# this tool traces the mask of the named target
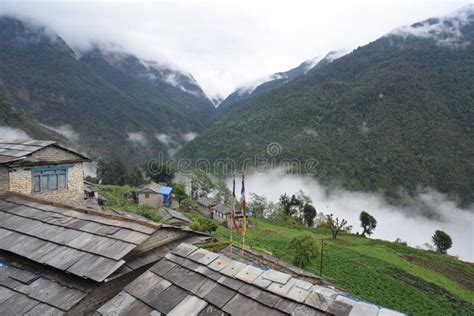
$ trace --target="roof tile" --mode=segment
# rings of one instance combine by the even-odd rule
[[[206,307],[207,303],[207,302],[197,297],[192,295],[188,295],[185,299],[178,304],[174,309],[170,311],[168,315],[171,316],[180,316],[185,315],[190,316],[197,315]]]

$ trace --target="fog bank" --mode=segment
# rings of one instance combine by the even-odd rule
[[[294,194],[300,189],[310,196],[318,212],[331,213],[338,217],[342,217],[348,220],[349,224],[353,226],[353,232],[361,232],[359,217],[360,211],[367,211],[377,219],[377,227],[371,238],[382,239],[390,241],[400,238],[412,247],[421,246],[425,243],[432,243],[431,238],[435,230],[439,229],[448,233],[453,241],[453,247],[447,252],[451,255],[456,255],[465,261],[474,262],[474,208],[464,209],[457,207],[455,202],[450,200],[444,195],[433,191],[422,193],[415,197],[409,206],[400,207],[389,204],[383,197],[377,194],[358,192],[352,192],[342,189],[329,189],[308,176],[284,175],[277,170],[267,174],[253,174],[246,177],[247,200],[250,192],[266,196],[268,200],[277,201],[282,193]],[[436,215],[434,220],[421,215],[419,210],[427,208]],[[236,190],[240,191],[240,184]]]

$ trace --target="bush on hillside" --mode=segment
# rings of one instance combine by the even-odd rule
[[[312,235],[308,234],[304,234],[293,238],[290,243],[290,250],[293,254],[293,263],[297,266],[303,268],[307,267],[309,263],[313,260],[317,258],[320,250],[318,240]]]

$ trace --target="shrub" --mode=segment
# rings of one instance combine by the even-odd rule
[[[297,266],[304,268],[313,260],[317,258],[319,253],[319,245],[318,240],[314,236],[309,234],[304,234],[306,235],[301,235],[293,238],[290,243],[290,250],[293,254],[293,263]]]
[[[218,227],[218,223],[217,222],[210,219],[203,218],[199,218],[195,220],[190,224],[190,228],[193,230],[202,232],[206,232],[210,234],[215,231],[216,231]]]

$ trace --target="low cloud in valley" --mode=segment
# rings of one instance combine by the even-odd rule
[[[426,191],[409,200],[405,206],[395,206],[389,203],[380,195],[371,193],[351,192],[340,188],[330,189],[320,184],[315,180],[308,176],[285,175],[279,171],[274,171],[267,174],[255,174],[246,176],[246,192],[253,192],[265,196],[270,200],[277,202],[281,194],[285,193],[292,194],[302,190],[311,197],[318,212],[330,213],[348,220],[349,224],[353,225],[353,232],[361,232],[359,217],[360,211],[367,211],[377,219],[377,227],[372,238],[376,238],[391,241],[400,238],[412,247],[421,246],[426,243],[432,244],[431,238],[435,231],[439,229],[448,233],[453,238],[453,247],[447,252],[452,255],[458,255],[461,259],[474,262],[474,206],[468,209],[462,209],[444,195],[434,191]],[[424,215],[428,211],[433,215],[429,218]]]

